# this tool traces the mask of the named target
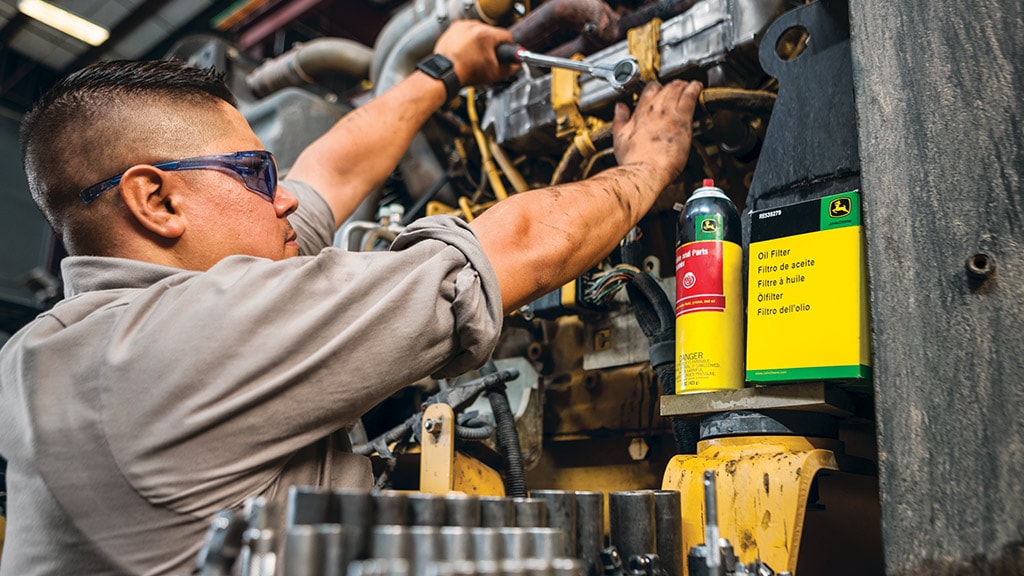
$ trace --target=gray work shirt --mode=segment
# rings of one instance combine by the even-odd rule
[[[454,218],[427,218],[414,223],[395,241],[391,252],[351,253],[330,247],[334,220],[328,204],[308,185],[291,180],[283,185],[300,199],[300,209],[290,217],[305,255],[280,261],[244,256],[230,256],[203,273],[123,259],[92,257],[68,257],[62,264],[66,298],[12,337],[0,353],[0,454],[8,460],[8,525],[0,575],[53,574],[168,574],[190,572],[213,514],[225,508],[238,510],[246,498],[262,494],[277,502],[283,514],[288,486],[369,487],[372,480],[368,460],[333,446],[331,435],[398,389],[428,375],[455,375],[482,364],[491,353],[500,331],[502,308],[496,277],[470,228]]]

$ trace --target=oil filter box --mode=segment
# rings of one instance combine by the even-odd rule
[[[869,383],[870,353],[866,275],[859,191],[845,193],[751,213],[748,283],[746,380],[757,385],[810,380],[842,380],[854,385]]]

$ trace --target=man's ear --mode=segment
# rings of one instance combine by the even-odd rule
[[[176,239],[185,232],[185,220],[180,211],[180,192],[173,182],[157,169],[146,165],[137,165],[125,172],[119,186],[123,201],[140,225],[157,235],[170,239]]]

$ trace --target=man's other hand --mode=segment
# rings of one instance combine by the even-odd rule
[[[632,113],[624,103],[616,104],[614,123],[614,154],[620,166],[633,165],[642,165],[653,171],[669,185],[680,173],[686,165],[692,137],[692,121],[697,99],[703,86],[698,82],[687,82],[676,80],[663,86],[657,82],[651,82],[644,89]]]
[[[496,48],[499,44],[513,42],[511,33],[504,29],[490,26],[476,21],[460,20],[452,23],[435,44],[435,53],[443,55],[453,62],[456,73],[463,87],[488,84],[506,79],[520,67],[518,65],[500,64],[497,59]]]

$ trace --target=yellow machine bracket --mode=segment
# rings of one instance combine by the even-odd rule
[[[646,24],[627,31],[628,50],[637,60],[640,67],[640,77],[645,82],[657,81],[660,70],[660,53],[659,48],[661,20],[656,17]]]
[[[839,471],[834,450],[839,449],[838,441],[798,436],[751,436],[705,440],[699,443],[697,455],[678,455],[668,463],[661,488],[681,491],[683,511],[683,550],[704,543],[704,502],[703,475],[706,470],[714,470],[718,496],[718,518],[721,536],[731,542],[741,562],[747,563],[760,559],[777,571],[795,572],[809,494],[814,477],[822,470]],[[688,573],[689,567],[684,565],[683,574]]]
[[[443,403],[429,405],[423,414],[420,471],[420,488],[422,492],[442,495],[454,491],[477,495],[505,496],[504,487],[501,476],[494,470],[476,459],[455,450],[455,417],[451,406]]]

